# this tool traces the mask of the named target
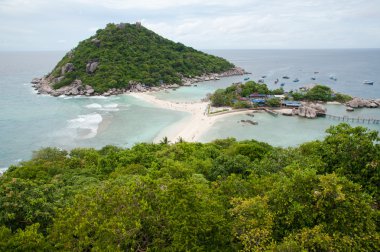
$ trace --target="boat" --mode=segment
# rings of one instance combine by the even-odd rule
[[[297,78],[292,81],[294,82],[299,82],[299,79]]]
[[[350,112],[354,111],[354,108],[350,107],[346,107],[346,111]]]
[[[264,75],[262,76],[260,77],[262,78],[266,78],[268,76]]]
[[[279,79],[277,78],[274,83],[275,84],[277,84],[279,81]]]
[[[320,72],[316,71],[315,70],[314,74],[318,74]]]
[[[312,77],[311,80],[316,80],[316,78],[314,77]]]
[[[337,78],[334,76],[333,76],[328,77],[332,80],[337,81]]]
[[[246,81],[250,79],[251,78],[248,77],[244,78],[244,81]]]
[[[259,79],[258,82],[259,83],[264,83],[264,80],[263,79]]]
[[[291,77],[285,76],[281,77],[284,79],[289,79]]]
[[[282,88],[285,84],[286,83],[281,83],[280,85]]]
[[[363,83],[363,84],[372,85],[375,83],[372,81],[365,80]]]

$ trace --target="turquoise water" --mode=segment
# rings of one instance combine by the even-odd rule
[[[254,119],[244,114],[234,115],[220,119],[214,125],[209,131],[204,133],[200,138],[200,142],[207,142],[222,137],[228,136],[233,137],[239,140],[254,139],[268,143],[272,145],[281,147],[296,146],[307,141],[322,139],[326,135],[325,130],[331,126],[339,124],[341,121],[325,118],[307,119],[294,116],[294,117],[283,116],[281,115],[275,117],[267,113],[255,113]],[[357,118],[380,118],[380,109],[358,109],[353,112],[346,112],[344,106],[338,105],[326,105],[328,113],[334,115],[345,115]],[[364,126],[370,129],[380,131],[380,125],[369,124],[349,123],[354,126]],[[253,125],[241,123],[240,120],[249,120],[257,121],[259,125]]]
[[[123,95],[115,97],[76,98],[40,96],[35,94],[29,83],[32,78],[41,76],[49,72],[64,54],[64,52],[0,52],[0,92],[3,96],[0,100],[0,168],[31,157],[33,150],[48,146],[54,146],[66,149],[78,147],[92,147],[99,148],[108,144],[124,147],[130,146],[137,142],[151,142],[164,129],[187,116],[186,113],[160,109],[129,96]],[[380,98],[380,50],[295,50],[228,50],[210,52],[228,59],[252,73],[249,77],[256,80],[262,75],[267,75],[268,84],[271,88],[276,87],[273,83],[274,79],[286,74],[292,78],[299,77],[300,83],[287,82],[285,89],[293,89],[308,83],[314,71],[319,71],[317,79],[320,83],[329,85],[339,91],[358,96]],[[255,118],[260,124],[256,126],[243,125],[237,122],[248,117],[242,115],[235,115],[219,120],[211,130],[201,137],[201,141],[208,141],[218,138],[233,136],[239,139],[248,139],[253,138],[279,146],[293,146],[306,141],[322,138],[326,128],[339,122],[326,119],[309,120],[295,117],[275,117],[265,114],[257,114]],[[198,101],[216,89],[225,87],[234,82],[241,81],[246,76],[237,76],[215,81],[200,83],[195,87],[184,87],[168,93],[163,91],[155,95],[161,99],[176,101]],[[380,118],[380,109],[361,109],[349,115]],[[346,114],[343,106],[328,106],[329,113]],[[376,81],[374,86],[366,86],[360,83],[366,79]],[[333,74],[338,78],[336,82],[329,80],[329,74]],[[379,130],[379,125],[363,125]]]
[[[152,142],[162,129],[189,115],[185,113],[156,108],[149,104],[129,96],[123,95],[115,97],[96,97],[90,98],[86,97],[78,98],[41,96],[35,94],[29,83],[32,77],[45,75],[62,56],[62,52],[34,53],[0,53],[0,92],[3,96],[0,100],[0,167],[6,167],[19,161],[30,158],[33,150],[37,150],[43,147],[53,146],[65,149],[71,149],[77,147],[92,147],[99,148],[105,145],[110,144],[125,147],[131,146],[137,142]]]

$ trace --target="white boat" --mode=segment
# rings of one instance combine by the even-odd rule
[[[363,83],[363,84],[372,85],[375,83],[372,81],[365,80]]]

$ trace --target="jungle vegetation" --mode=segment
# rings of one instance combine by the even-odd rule
[[[32,159],[10,167],[0,178],[0,251],[333,251],[380,251],[379,219],[380,148],[378,132],[359,127],[352,127],[347,124],[329,127],[323,140],[305,143],[295,148],[278,148],[255,140],[237,141],[232,138],[217,140],[210,143],[188,143],[181,139],[176,143],[162,141],[158,144],[140,143],[128,149],[110,146],[97,150],[90,148],[73,149],[69,152],[55,148],[45,148],[34,152]]]
[[[317,101],[321,101],[325,102],[330,101],[346,102],[352,99],[350,96],[338,93],[334,93],[330,87],[322,85],[317,85],[305,91],[292,91],[288,93],[285,93],[282,87],[272,90],[269,89],[265,83],[257,83],[253,81],[249,81],[245,83],[236,83],[224,89],[217,89],[210,97],[212,105],[217,107],[222,106],[228,106],[237,108],[252,107],[252,105],[248,100],[250,95],[256,93],[266,95],[280,95],[285,94],[285,100],[304,101],[309,101],[313,102]],[[272,97],[266,100],[266,105],[273,107],[277,107],[281,105],[280,100]]]
[[[59,88],[71,84],[75,79],[79,79],[85,84],[92,86],[96,92],[101,93],[111,88],[129,88],[130,81],[137,82],[150,86],[156,86],[162,83],[181,83],[181,78],[199,76],[206,73],[219,73],[230,69],[235,66],[222,58],[210,55],[179,43],[171,41],[138,24],[123,24],[108,24],[105,29],[100,29],[91,37],[82,41],[61,60],[56,66],[50,75],[55,78],[59,78],[57,83],[55,83],[54,88]],[[92,72],[87,72],[87,64],[97,62],[99,66]],[[62,67],[69,63],[72,64],[71,70],[62,74]]]

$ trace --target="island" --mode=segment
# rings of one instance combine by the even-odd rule
[[[132,91],[144,91],[156,87],[177,87],[181,85],[190,85],[197,82],[211,80],[216,80],[222,77],[246,74],[245,70],[236,66],[222,58],[213,56],[167,39],[144,27],[138,22],[134,24],[123,23],[117,24],[108,24],[105,29],[100,29],[91,37],[82,41],[73,49],[66,54],[50,73],[43,77],[33,79],[32,83],[38,94],[47,94],[55,96],[66,95],[84,95],[88,96],[97,95],[114,95]]]
[[[213,109],[212,114],[231,111],[241,111],[241,109],[248,109],[265,110],[275,115],[278,113],[289,116],[294,115],[309,118],[315,118],[319,116],[325,116],[327,111],[323,106],[324,103],[331,103],[346,104],[348,112],[356,108],[364,107],[373,108],[380,107],[380,100],[368,100],[351,96],[333,91],[330,87],[322,85],[311,85],[302,87],[295,91],[285,92],[282,87],[274,90],[270,90],[265,83],[257,83],[253,81],[249,81],[245,83],[234,83],[230,86],[224,89],[218,89],[213,94],[209,94],[208,99],[210,99],[212,107],[220,107],[223,109]],[[274,109],[275,111],[269,110]]]

